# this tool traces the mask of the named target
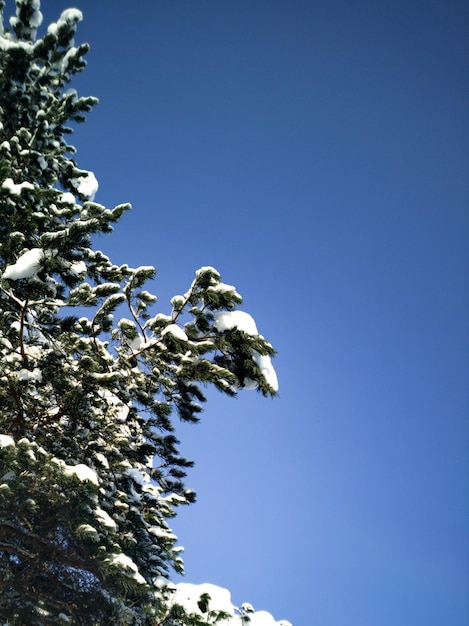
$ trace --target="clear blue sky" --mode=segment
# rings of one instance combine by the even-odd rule
[[[183,452],[197,462],[188,482],[199,493],[198,503],[182,512],[173,525],[184,547],[188,582],[213,582],[231,589],[234,603],[248,602],[298,626],[466,626],[469,622],[469,423],[468,361],[469,121],[469,6],[463,0],[290,0],[141,0],[137,2],[78,0],[75,4],[86,16],[76,39],[92,44],[86,72],[75,82],[83,95],[97,95],[102,102],[74,137],[80,167],[94,171],[101,184],[96,200],[109,206],[130,200],[134,206],[113,234],[98,243],[116,262],[155,265],[160,272],[153,288],[165,313],[171,296],[186,290],[197,267],[209,264],[219,269],[225,282],[236,285],[259,328],[280,352],[275,361],[280,383],[280,398],[268,401],[249,391],[233,402],[212,392],[201,425],[181,430]],[[70,0],[44,0],[45,21],[55,20]]]

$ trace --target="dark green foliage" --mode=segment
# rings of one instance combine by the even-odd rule
[[[169,315],[155,314],[149,309],[157,298],[143,288],[156,272],[153,267],[116,266],[100,251],[93,250],[91,235],[108,232],[129,206],[124,204],[110,210],[94,201],[93,174],[79,168],[64,137],[70,133],[69,123],[80,122],[97,101],[64,89],[72,76],[84,68],[87,45],[74,46],[75,28],[82,15],[76,10],[67,10],[42,38],[35,38],[40,16],[38,0],[16,0],[17,15],[0,39],[0,619],[12,626],[44,624],[159,624],[212,624],[218,615],[190,616],[171,602],[171,588],[167,585],[170,570],[182,571],[182,562],[168,523],[178,505],[192,502],[195,494],[184,483],[187,468],[193,464],[180,453],[173,418],[197,422],[204,399],[203,387],[210,384],[232,396],[250,379],[264,395],[275,394],[258,365],[255,356],[274,353],[264,338],[233,328],[219,333],[214,316],[218,311],[233,311],[242,300],[233,288],[223,284],[215,269],[202,267],[186,294],[174,297]]]

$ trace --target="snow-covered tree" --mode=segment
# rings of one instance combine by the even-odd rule
[[[181,554],[168,522],[179,506],[194,501],[194,494],[183,481],[191,462],[180,453],[173,420],[197,422],[204,398],[203,387],[211,385],[230,397],[243,388],[256,388],[266,396],[277,393],[277,380],[270,358],[275,350],[257,331],[253,318],[237,308],[243,302],[235,288],[222,282],[219,274],[212,266],[199,269],[186,292],[173,298],[165,315],[151,310],[156,298],[145,288],[155,272],[153,267],[118,266],[93,246],[93,234],[112,232],[112,225],[130,206],[125,204],[109,209],[94,201],[98,186],[94,173],[79,168],[66,138],[97,102],[94,97],[81,97],[68,86],[72,76],[84,68],[87,45],[74,46],[75,29],[82,16],[78,9],[68,9],[38,37],[42,19],[39,0],[16,0],[16,15],[3,27],[4,1],[0,5],[0,619],[8,625],[63,624],[98,625],[105,624],[204,625],[226,617],[226,624],[275,624],[246,605],[236,610],[227,599],[217,604],[221,591],[171,585],[170,571],[182,572]]]

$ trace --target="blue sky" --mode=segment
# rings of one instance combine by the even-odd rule
[[[112,234],[97,243],[116,262],[156,265],[159,273],[153,287],[161,311],[168,312],[168,298],[187,289],[198,266],[217,266],[225,282],[236,285],[259,328],[279,351],[275,363],[280,383],[279,399],[267,400],[250,391],[231,401],[212,392],[200,426],[181,429],[182,451],[197,462],[187,481],[198,493],[198,503],[183,511],[173,526],[184,547],[188,582],[213,582],[231,589],[234,603],[248,602],[298,626],[463,626],[469,622],[469,469],[468,316],[469,154],[468,5],[463,1],[229,0],[142,0],[138,2],[80,0],[75,4],[85,15],[76,40],[91,43],[87,70],[75,83],[82,94],[100,97],[100,104],[74,136],[79,166],[94,171],[101,184],[96,200],[109,206],[130,200],[134,207]],[[56,19],[69,0],[45,0],[42,6],[46,22]]]

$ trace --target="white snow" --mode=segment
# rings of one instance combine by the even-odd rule
[[[41,268],[41,262],[44,257],[44,253],[42,249],[38,248],[34,248],[27,251],[18,258],[14,265],[7,266],[3,274],[3,278],[13,280],[34,277]]]
[[[65,9],[60,16],[59,21],[60,25],[60,22],[65,22],[75,24],[83,20],[83,15],[81,11],[77,9],[73,8]]]
[[[132,468],[128,470],[127,469],[126,474],[132,478],[136,484],[142,486],[149,482],[149,478],[148,476],[144,476],[141,471],[135,468]]]
[[[88,200],[93,201],[99,186],[99,184],[93,172],[90,171],[85,174],[71,181],[75,185],[78,192]]]
[[[79,480],[83,482],[88,481],[98,486],[99,482],[96,472],[85,464],[68,465],[62,460],[58,459],[54,457],[51,461],[63,469],[64,474],[68,476],[76,476]]]
[[[7,178],[2,184],[2,188],[8,190],[12,194],[17,196],[21,195],[21,192],[23,189],[34,190],[34,185],[27,181],[21,182],[23,183],[15,184],[11,178]]]
[[[21,369],[18,374],[18,380],[22,381],[42,382],[42,373],[39,368],[35,368],[31,371],[26,369]]]
[[[30,26],[35,29],[37,29],[41,24],[43,20],[43,16],[41,12],[37,9],[35,7],[35,10],[33,14],[30,19]]]
[[[142,346],[145,342],[143,337],[139,335],[132,339],[127,339],[126,337],[126,341],[130,349],[134,352],[139,352],[142,347]]]
[[[109,464],[107,459],[104,455],[104,454],[98,452],[98,453],[95,454],[96,459],[107,469],[109,469]]]
[[[231,329],[236,328],[252,336],[258,336],[258,330],[255,321],[252,316],[245,312],[238,310],[233,311],[227,311],[218,313],[214,315],[214,327],[220,332]]]
[[[277,375],[271,361],[270,357],[266,355],[261,355],[255,351],[253,354],[253,358],[256,363],[259,367],[263,376],[271,388],[276,392],[277,392],[279,388]]]
[[[32,53],[34,44],[29,42],[21,41],[12,41],[6,36],[0,36],[0,50],[7,51],[13,49],[22,49],[28,53]]]
[[[171,602],[183,606],[187,612],[194,613],[199,616],[207,616],[201,610],[198,603],[202,594],[207,594],[211,597],[207,604],[210,611],[222,611],[228,614],[230,617],[219,622],[221,626],[242,626],[246,624],[250,626],[292,626],[287,620],[276,621],[271,614],[265,611],[255,611],[251,604],[245,603],[242,605],[240,610],[232,604],[230,592],[226,589],[209,583],[204,583],[199,585],[188,583],[180,583],[175,586],[175,592]]]
[[[252,336],[259,336],[255,320],[248,313],[238,310],[233,311],[221,312],[214,315],[214,327],[220,332],[234,328],[237,328]],[[261,355],[254,350],[253,355],[254,360],[261,370],[263,376],[271,388],[276,392],[279,388],[277,376],[269,355]],[[246,379],[244,382],[244,388],[248,390],[256,388],[256,384],[253,380]]]
[[[78,100],[78,94],[76,89],[70,88],[65,91],[64,90],[63,96],[69,98],[73,99],[74,102]]]
[[[88,534],[93,534],[97,535],[98,533],[98,531],[92,526],[88,524],[80,524],[82,525],[78,526],[77,531],[85,532]]]
[[[11,436],[7,435],[0,435],[0,447],[15,446],[15,444],[14,440]]]
[[[74,205],[75,203],[75,196],[70,192],[66,192],[62,194],[60,198],[60,201],[64,203]]]
[[[198,278],[205,273],[210,272],[214,274],[217,278],[221,278],[219,273],[214,267],[210,266],[204,266],[200,268],[195,272],[196,279],[197,278]]]
[[[164,322],[166,321],[171,322],[172,318],[168,315],[160,313],[157,314],[157,315],[150,319],[145,323],[145,328],[148,327],[152,328],[151,327],[155,325],[159,322]]]
[[[201,611],[197,604],[202,594],[210,594],[210,599],[209,606],[212,611],[223,611],[233,616],[235,608],[231,601],[231,595],[228,590],[209,583],[204,583],[197,585],[190,583],[179,583],[176,587],[176,591],[172,599],[174,603],[183,606],[187,612],[194,613],[201,615]]]
[[[83,19],[83,15],[81,11],[74,8],[70,8],[63,11],[57,23],[52,23],[48,26],[47,33],[56,35],[58,28],[63,26],[65,24],[70,24],[74,26]]]
[[[188,341],[188,337],[184,330],[179,327],[178,325],[174,324],[170,324],[161,332],[161,336],[163,336],[169,333],[170,334],[179,339],[186,341]]]
[[[25,25],[29,30],[33,40],[34,40],[36,36],[36,32],[37,28],[42,24],[43,16],[39,9],[40,9],[40,4],[39,0],[34,0],[29,3],[31,8],[33,12]],[[19,21],[20,7],[25,2],[17,1],[16,17],[11,17],[9,21],[12,27],[16,26]],[[3,27],[1,31],[3,34]]]
[[[62,60],[61,66],[61,70],[63,73],[67,72],[68,68],[69,61],[76,55],[77,49],[77,48],[72,46],[67,52]],[[64,96],[68,95],[65,92]]]
[[[124,343],[133,351],[139,351],[145,342],[145,337],[143,337],[137,329],[135,322],[126,318],[121,318],[118,323],[118,325],[124,333]],[[136,333],[134,337],[130,337],[125,335],[126,331],[130,335]]]
[[[269,612],[263,611],[259,611],[249,615],[250,620],[249,623],[250,626],[291,626],[291,624],[284,620],[277,622]],[[237,622],[241,625],[242,623],[241,621]]]
[[[118,565],[125,569],[131,570],[133,573],[132,579],[133,578],[142,584],[146,584],[145,580],[138,571],[138,567],[131,558],[126,555],[122,553],[115,554],[108,560],[113,564]]]
[[[78,275],[86,273],[87,269],[86,263],[82,261],[78,261],[73,263],[72,263],[69,269],[69,272],[73,275],[78,276]]]
[[[101,524],[109,528],[116,529],[117,529],[117,525],[115,521],[111,518],[107,512],[102,509],[98,507],[94,512],[96,517]]]
[[[219,282],[218,284],[209,286],[207,289],[207,291],[222,293],[229,293],[233,295],[233,296],[237,296],[240,297],[240,296],[237,292],[235,287],[232,285],[227,284]]]
[[[243,390],[256,390],[258,386],[257,382],[255,380],[248,378],[244,378],[243,383],[243,387],[242,385]]]
[[[177,536],[172,533],[170,529],[166,529],[161,527],[162,526],[149,526],[147,529],[148,532],[160,538],[163,538],[176,541],[177,540]]]
[[[0,341],[0,345],[6,347],[9,351],[13,351],[13,346],[11,342],[6,338],[1,336]],[[21,327],[21,323],[15,320],[9,327],[15,329],[19,330]]]
[[[88,481],[94,483],[95,485],[99,485],[98,477],[95,471],[87,466],[83,464],[79,464],[74,466],[65,466],[65,473],[68,475],[75,475],[81,481]]]
[[[113,413],[116,419],[120,422],[125,422],[127,418],[129,410],[129,407],[121,402],[117,396],[107,389],[103,389],[98,392],[100,396],[104,398],[108,405],[108,410]]]
[[[47,34],[49,34],[56,35],[57,31],[57,23],[52,23],[48,26],[47,30]]]

